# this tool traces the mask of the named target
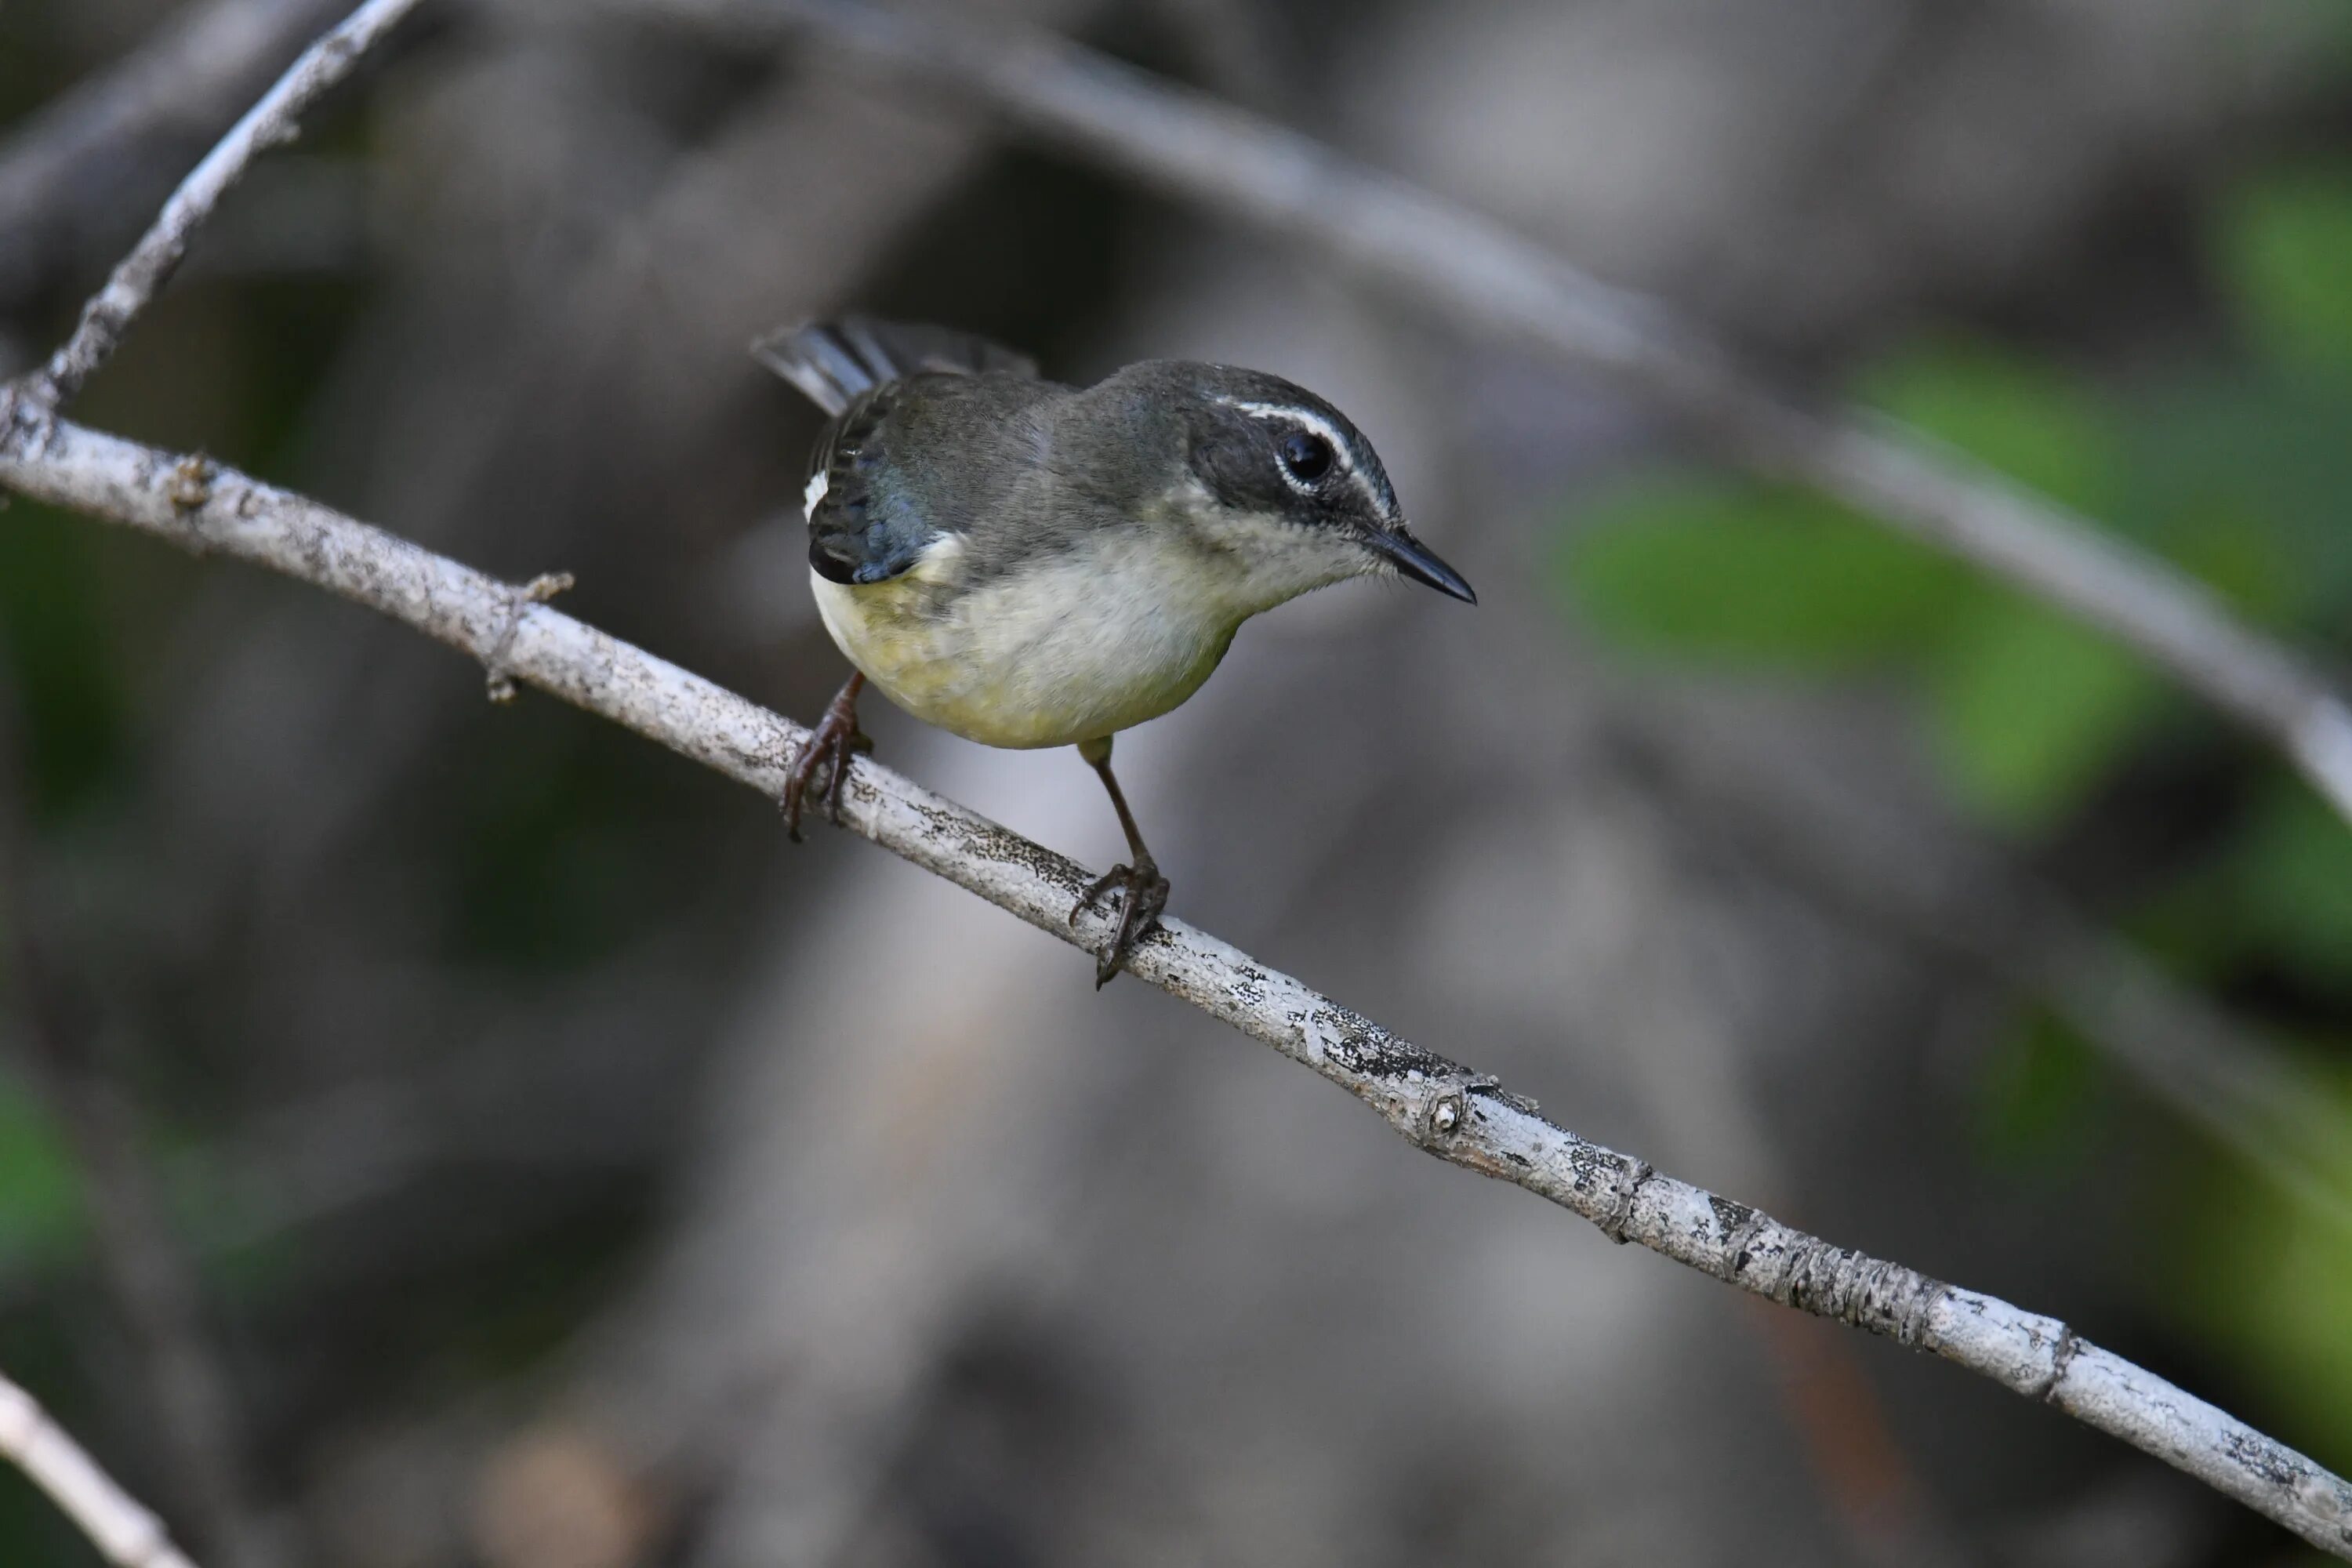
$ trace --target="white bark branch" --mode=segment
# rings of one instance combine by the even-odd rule
[[[194,1564],[173,1546],[157,1517],[122,1489],[19,1385],[0,1373],[0,1456],[16,1465],[68,1515],[115,1568],[194,1568]]]
[[[1560,1129],[1491,1079],[1411,1044],[1211,936],[1170,919],[1139,947],[1130,971],[1352,1092],[1397,1132],[1437,1157],[1542,1195],[1602,1228],[1761,1297],[1932,1352],[2132,1444],[2252,1508],[2321,1549],[2352,1561],[2352,1485],[2206,1403],[2082,1339],[2063,1323],[1805,1234]],[[56,420],[35,438],[0,444],[0,484],[30,497],[140,528],[198,552],[226,554],[278,571],[376,609],[479,660],[491,674],[527,683],[621,724],[773,797],[808,731],[700,678],[577,621],[511,586],[299,496],[190,459]],[[848,782],[845,818],[850,829],[1064,940],[1091,949],[1109,935],[1104,916],[1068,917],[1089,876],[1077,865],[862,759]]]
[[[343,21],[310,46],[182,182],[146,233],[85,307],[75,331],[40,371],[19,388],[19,397],[47,413],[68,403],[89,376],[110,356],[129,324],[144,310],[183,260],[194,236],[261,151],[294,140],[301,113],[349,74],[362,55],[419,4],[421,0],[364,0]],[[5,398],[0,398],[0,438],[5,438],[9,410]]]
[[[1118,174],[1311,243],[1480,331],[1541,346],[1620,379],[1683,419],[1730,458],[1767,476],[1798,481],[2042,598],[2131,647],[2192,692],[2282,752],[2340,814],[2352,820],[2352,707],[2318,670],[2237,616],[2203,585],[2095,523],[1894,421],[1811,406],[1785,395],[1680,323],[1660,301],[1600,282],[1509,227],[1363,165],[1286,128],[1045,34],[892,13],[856,0],[603,0],[605,4],[693,17],[753,40],[807,33],[866,63],[974,94],[1029,133]]]

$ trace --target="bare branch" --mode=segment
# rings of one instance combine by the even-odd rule
[[[194,1564],[173,1545],[158,1519],[117,1485],[79,1445],[17,1384],[0,1373],[0,1455],[17,1466],[83,1531],[107,1562],[118,1568],[194,1568]]]
[[[1971,847],[1927,841],[1908,822],[1897,829],[1909,856],[1895,855],[1886,825],[1865,826],[1845,802],[1819,801],[1747,747],[1729,766],[1692,724],[1664,718],[1653,697],[1624,706],[1615,727],[1647,786],[1681,795],[1690,808],[1680,818],[1704,836],[1737,840],[1741,850],[1871,930],[1886,932],[2042,1001],[2144,1091],[2319,1218],[2352,1236],[2352,1191],[2342,1175],[2352,1143],[2334,1110],[2330,1089],[2276,1040],[2231,1016],[2070,908],[2057,893]]]
[[[342,9],[343,0],[214,0],[177,13],[152,38],[122,60],[46,105],[0,146],[0,300],[20,295],[68,248],[97,237],[94,232],[148,206],[171,172],[149,189],[147,180],[172,148],[217,133],[299,47]]]
[[[180,1507],[202,1546],[231,1568],[256,1568],[275,1560],[264,1527],[250,1504],[242,1439],[229,1376],[203,1327],[200,1289],[193,1268],[165,1219],[165,1205],[142,1152],[136,1113],[102,1058],[100,1008],[59,958],[37,910],[12,696],[0,682],[0,921],[13,936],[12,989],[25,1025],[31,1076],[58,1113],[74,1156],[108,1290],[140,1353],[158,1442]]]
[[[127,328],[178,268],[194,235],[262,150],[294,140],[301,113],[348,75],[365,52],[419,4],[419,0],[364,0],[345,20],[309,47],[186,177],[165,204],[154,223],[86,306],[74,333],[19,393],[43,410],[53,411],[69,401],[93,372],[109,357]],[[0,441],[6,440],[19,414],[0,423]],[[0,416],[10,412],[0,398]]]
[[[604,0],[698,19],[751,40],[808,33],[870,65],[935,80],[982,98],[1017,126],[1076,156],[1170,194],[1310,242],[1478,330],[1536,344],[1615,376],[1685,420],[1730,458],[1767,476],[1801,482],[2050,602],[2133,647],[2198,696],[2279,749],[2342,815],[2352,819],[2352,706],[2302,658],[2241,621],[2201,584],[2081,516],[1916,432],[1886,420],[1811,406],[1779,391],[1681,323],[1657,300],[1600,282],[1507,226],[1360,164],[1293,131],[1044,34],[889,13],[857,0]]]
[[[1411,1044],[1209,935],[1171,920],[1139,947],[1132,972],[1352,1092],[1395,1131],[1436,1157],[1541,1194],[1601,1228],[1759,1296],[1935,1352],[2170,1463],[2336,1555],[2352,1561],[2352,1484],[2154,1375],[2083,1340],[2063,1323],[1805,1234],[1562,1130],[1491,1079]],[[572,619],[515,588],[297,495],[61,421],[31,450],[0,449],[0,483],[33,498],[141,528],[198,552],[224,553],[269,567],[376,609],[507,675],[613,721],[773,797],[808,731],[711,683]],[[849,780],[845,817],[851,829],[1050,933],[1085,947],[1108,936],[1102,917],[1067,918],[1088,877],[1076,864],[863,760]]]

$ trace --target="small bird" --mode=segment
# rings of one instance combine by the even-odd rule
[[[1139,362],[1084,389],[1041,379],[1032,361],[981,338],[947,329],[845,317],[786,330],[755,342],[752,353],[830,416],[812,452],[804,497],[814,595],[826,630],[855,668],[790,770],[782,805],[793,838],[819,767],[830,770],[822,794],[835,821],[853,754],[869,750],[855,705],[866,680],[915,717],[971,741],[1008,749],[1074,745],[1101,778],[1127,839],[1130,858],[1085,889],[1071,922],[1118,889],[1120,921],[1097,963],[1097,988],[1116,975],[1166,907],[1168,889],[1109,765],[1115,735],[1182,704],[1219,665],[1243,621],[1314,589],[1358,576],[1400,574],[1475,605],[1470,584],[1412,536],[1380,458],[1361,433],[1328,402],[1265,372],[1183,361]]]

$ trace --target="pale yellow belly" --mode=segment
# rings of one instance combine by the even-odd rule
[[[1167,712],[1190,697],[1216,668],[1242,618],[1208,595],[1171,590],[1166,573],[1103,572],[1098,563],[1073,562],[965,592],[944,593],[940,574],[920,569],[890,582],[863,585],[839,584],[812,574],[814,593],[824,624],[843,654],[895,703],[927,722],[977,742],[1009,748],[1049,747],[1105,737]]]

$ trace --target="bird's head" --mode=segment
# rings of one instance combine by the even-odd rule
[[[1331,405],[1291,382],[1263,373],[1224,366],[1163,363],[1130,368],[1172,384],[1166,405],[1181,410],[1183,457],[1176,503],[1183,522],[1211,550],[1230,555],[1272,604],[1322,585],[1362,575],[1402,575],[1472,604],[1475,595],[1462,576],[1413,537],[1381,460],[1363,434]]]

